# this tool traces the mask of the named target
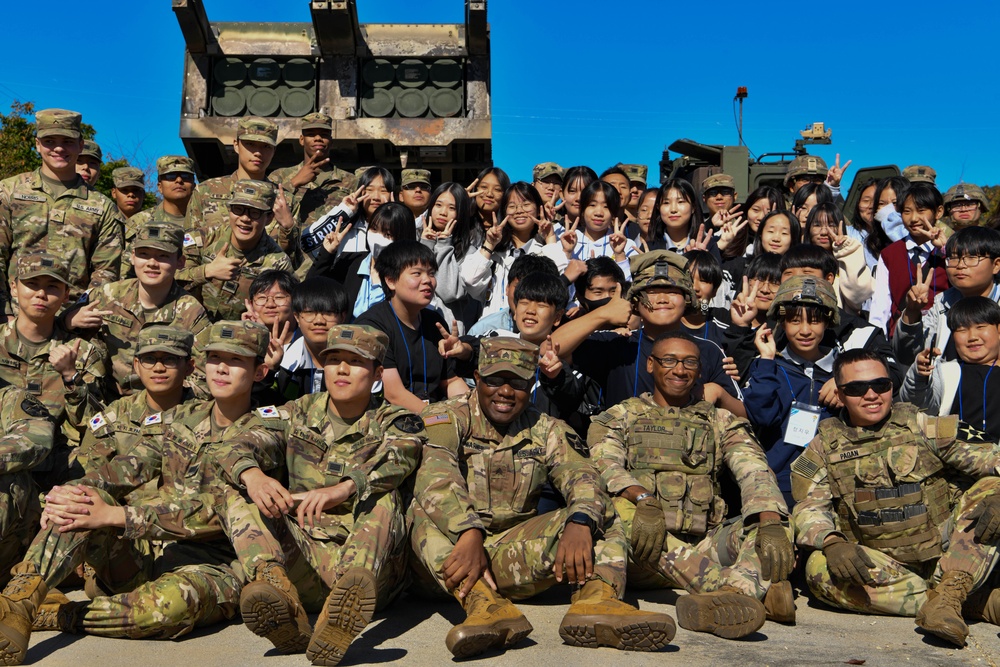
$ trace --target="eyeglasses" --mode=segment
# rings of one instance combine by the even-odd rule
[[[429,186],[422,183],[411,183],[403,186],[402,187],[403,190],[416,190],[429,191]]]
[[[945,262],[946,266],[954,268],[964,264],[968,268],[972,268],[978,266],[986,257],[982,255],[965,255],[961,256],[950,256],[946,257]]]
[[[254,221],[258,221],[264,217],[269,211],[241,205],[232,205],[230,208],[230,212],[237,217],[243,217],[245,216]]]
[[[869,380],[865,380],[849,382],[837,387],[847,396],[854,397],[864,397],[870,390],[874,390],[876,394],[882,394],[891,391],[893,386],[890,378],[885,377]]]
[[[735,190],[730,188],[722,187],[713,187],[715,188],[710,188],[704,193],[707,198],[714,198],[718,196],[731,196],[735,194]]]
[[[821,183],[825,181],[826,177],[822,175],[816,174],[808,174],[794,177],[792,182],[799,183]]]
[[[152,354],[144,354],[137,357],[140,365],[146,369],[153,369],[158,363],[163,365],[167,369],[173,370],[178,368],[182,362],[182,358],[174,355],[167,354],[159,356]]]
[[[322,319],[327,322],[336,323],[340,316],[338,313],[331,312],[301,311],[297,315],[306,322],[311,323],[315,321],[318,318]]]
[[[185,182],[194,182],[194,175],[186,172],[171,172],[162,175],[159,180],[164,181],[175,181],[179,179]]]
[[[678,359],[678,358],[666,356],[664,357],[658,357],[651,355],[649,356],[664,369],[671,369],[676,367],[679,363],[687,370],[698,370],[700,367],[700,360],[693,358]]]
[[[535,212],[536,208],[535,204],[522,204],[516,206],[512,205],[508,205],[506,209],[506,213],[510,214],[523,213],[531,213]]]
[[[288,304],[291,300],[291,296],[287,294],[268,295],[266,294],[258,294],[253,297],[252,302],[255,306],[265,306],[269,301],[273,302],[275,306],[283,306]]]
[[[950,210],[967,210],[977,208],[979,207],[979,201],[957,201],[949,204]]]
[[[532,385],[532,380],[516,377],[510,377],[499,375],[481,376],[482,382],[487,386],[493,388],[499,388],[505,385],[509,385],[514,391],[527,391]]]

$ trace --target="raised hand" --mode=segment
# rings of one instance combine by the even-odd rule
[[[62,376],[65,382],[69,382],[76,374],[76,370],[75,366],[77,361],[82,340],[78,338],[72,345],[66,344],[60,344],[55,346],[50,349],[49,358],[49,362]]]
[[[324,157],[321,153],[317,153],[310,156],[306,156],[302,166],[291,180],[291,185],[296,188],[304,185],[314,180],[320,172],[330,161],[330,157]]]
[[[352,212],[357,209],[358,205],[366,201],[370,197],[367,195],[362,195],[365,187],[360,187],[354,192],[344,197],[341,203]]]
[[[712,216],[711,220],[712,226],[718,229],[722,227],[741,211],[742,205],[737,204],[728,210],[722,210],[718,211]]]
[[[509,220],[509,216],[503,219],[499,224],[495,224],[486,230],[485,238],[481,250],[489,257],[503,239],[503,232]]]
[[[289,230],[295,228],[295,221],[285,196],[283,187],[279,185],[273,209],[274,217],[282,228]]]
[[[436,323],[437,328],[442,337],[438,344],[438,352],[442,358],[457,357],[463,350],[463,344],[460,339],[457,320],[453,320],[451,330],[446,329],[440,322]]]
[[[272,325],[270,338],[267,352],[265,358],[266,365],[273,371],[279,367],[284,355],[284,347],[291,342],[293,335],[293,329],[290,321],[286,321],[279,330],[279,321],[275,320]]]
[[[72,312],[66,319],[67,329],[71,330],[78,329],[94,329],[98,328],[103,324],[103,316],[113,314],[112,310],[100,310],[97,303],[89,303]]]
[[[916,360],[917,373],[921,376],[926,378],[931,376],[934,368],[934,359],[941,354],[941,350],[937,348],[926,348],[917,355]]]
[[[760,327],[755,335],[754,342],[761,358],[773,360],[776,356],[777,352],[772,330],[765,324]]]
[[[231,245],[227,242],[222,247],[217,255],[209,264],[205,266],[205,278],[227,281],[232,279],[239,274],[239,270],[243,263],[243,259],[227,257],[226,255]]]
[[[541,372],[550,379],[556,378],[564,367],[559,356],[560,347],[558,343],[553,343],[551,335],[548,335],[540,348],[541,355],[539,361],[539,367]]]
[[[829,168],[827,176],[827,183],[834,187],[838,187],[842,180],[844,174],[853,160],[849,160],[841,168],[840,163],[840,156],[838,152],[835,158],[835,164]]]
[[[730,310],[731,318],[733,323],[739,326],[751,326],[758,313],[759,310],[756,304],[756,298],[759,287],[759,281],[755,280],[751,288],[749,278],[743,276],[743,286],[741,291],[732,302]]]
[[[624,233],[625,223],[620,221],[616,217],[613,222],[612,232],[608,238],[608,241],[614,253],[616,261],[622,261],[625,257],[625,251],[627,244],[627,238]]]
[[[334,254],[341,243],[352,228],[353,223],[345,223],[342,229],[336,227],[323,238],[323,248],[330,254]]]
[[[749,220],[744,220],[741,214],[729,219],[723,224],[720,237],[717,244],[720,251],[724,250],[732,244],[741,230],[749,223]]]
[[[843,220],[838,225],[837,233],[833,235],[832,244],[834,250],[838,250],[844,246],[851,239],[846,234]]]
[[[578,240],[576,233],[582,215],[577,220],[567,226],[565,230],[561,235],[559,239],[564,252],[568,258],[572,259]]]
[[[467,192],[470,198],[474,199],[479,196],[485,193],[485,190],[476,189],[479,183],[479,179],[477,178],[466,188],[466,192]]]
[[[437,238],[440,239],[450,238],[457,223],[457,217],[448,222],[445,227],[442,231],[438,233]]]
[[[712,236],[712,233],[707,230],[705,225],[699,225],[697,233],[694,239],[689,237],[686,244],[683,248],[683,252],[689,252],[695,250],[707,250]]]
[[[930,293],[934,275],[933,269],[924,264],[920,264],[917,269],[917,274],[915,282],[908,291],[905,300],[905,308],[914,318],[930,305]],[[925,268],[931,268],[927,272],[926,278],[924,272]]]

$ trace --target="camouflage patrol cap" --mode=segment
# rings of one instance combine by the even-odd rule
[[[324,113],[318,112],[314,112],[306,115],[302,118],[302,123],[301,130],[312,129],[323,129],[332,131],[333,123],[332,117]]]
[[[648,168],[646,165],[634,164],[620,164],[619,166],[628,176],[630,183],[639,182],[645,186],[648,174]]]
[[[113,170],[112,177],[115,188],[120,189],[127,187],[137,187],[144,190],[145,188],[143,172],[139,169],[134,167],[121,167]]]
[[[239,120],[237,134],[238,139],[244,141],[259,141],[273,146],[277,145],[278,126],[273,122],[267,119],[256,117],[246,117]]]
[[[103,154],[99,145],[95,142],[91,140],[84,140],[83,145],[83,150],[79,153],[80,157],[92,157],[96,159],[100,162],[103,162]]]
[[[159,158],[156,162],[158,178],[170,173],[186,173],[195,174],[194,163],[192,159],[186,156],[176,155],[167,155]]]
[[[139,355],[154,352],[162,352],[180,357],[190,357],[194,341],[194,334],[187,330],[172,326],[159,324],[142,328],[138,334],[135,354]]]
[[[645,290],[655,287],[674,287],[679,289],[685,294],[685,299],[689,304],[694,302],[696,298],[691,277],[687,272],[687,259],[674,252],[666,250],[656,250],[636,255],[630,259],[630,268],[632,275],[632,282],[626,297],[631,300]]]
[[[717,173],[709,176],[702,181],[702,192],[706,191],[712,188],[727,188],[735,190],[735,185],[733,177],[727,174],[721,173]]]
[[[768,317],[775,318],[784,314],[786,306],[816,306],[826,311],[831,316],[833,325],[839,324],[839,309],[837,303],[837,296],[831,284],[813,276],[794,276],[782,282],[768,311]]]
[[[514,337],[498,337],[487,337],[481,340],[478,368],[480,376],[488,376],[504,372],[510,372],[523,379],[530,379],[534,377],[538,367],[540,352],[539,347],[533,343]]]
[[[363,325],[340,325],[329,328],[326,345],[321,354],[321,358],[329,352],[336,350],[343,350],[352,352],[381,364],[389,343],[389,338],[384,332],[371,326]]]
[[[787,188],[795,177],[807,175],[821,175],[825,177],[828,171],[828,168],[825,162],[821,157],[810,155],[799,155],[789,165],[788,170],[784,178],[784,184]]]
[[[536,165],[533,169],[533,181],[539,181],[553,175],[558,176],[561,180],[564,175],[564,169],[556,163],[552,162],[545,162]]]
[[[972,200],[978,201],[986,211],[989,207],[989,200],[982,189],[978,185],[966,183],[960,183],[948,189],[944,196],[944,200],[945,206],[959,201]]]
[[[61,257],[41,251],[35,251],[19,255],[17,261],[17,276],[20,281],[40,276],[50,276],[70,286],[70,275],[68,266]]]
[[[133,244],[133,249],[146,248],[153,248],[173,253],[180,253],[183,249],[185,231],[180,225],[169,222],[148,221],[138,228]]]
[[[82,117],[80,113],[73,111],[61,109],[45,109],[35,113],[36,129],[35,135],[38,139],[49,136],[64,136],[75,139],[80,139],[82,135],[81,130]]]
[[[276,196],[276,191],[274,185],[268,181],[250,180],[239,180],[234,186],[232,198],[228,201],[228,206],[242,205],[263,210],[272,211]]]
[[[928,183],[934,185],[936,184],[936,171],[932,168],[928,166],[918,165],[911,165],[902,170],[902,177],[908,180],[912,183],[921,182]]]
[[[211,326],[208,336],[208,344],[204,347],[204,352],[215,351],[226,352],[243,356],[259,358],[264,358],[266,354],[270,340],[270,333],[264,325],[249,321],[220,321]]]
[[[400,187],[405,187],[414,183],[423,183],[430,186],[431,182],[430,177],[430,171],[423,169],[404,169],[402,172]]]

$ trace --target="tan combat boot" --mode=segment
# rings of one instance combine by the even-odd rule
[[[707,632],[723,638],[732,639],[740,638],[753,633],[761,628],[766,618],[766,612],[763,604],[755,598],[729,585],[724,585],[719,590],[709,593],[689,594],[680,597],[676,604],[678,622],[681,627],[695,632]]]
[[[254,580],[243,588],[240,598],[241,613],[246,627],[256,635],[266,638],[283,654],[300,653],[306,650],[312,631],[307,614],[300,602],[296,588],[288,578],[283,566],[270,562],[258,571]]]
[[[665,614],[640,610],[618,599],[613,587],[598,578],[587,582],[572,598],[572,603],[560,625],[559,633],[565,643],[574,646],[594,648],[601,646],[608,646],[623,650],[656,651],[668,645],[675,635],[676,626],[673,620]]]
[[[945,572],[933,591],[928,592],[927,600],[917,613],[916,620],[917,626],[960,647],[965,645],[969,629],[962,616],[962,607],[973,586],[974,580],[970,573],[959,571]]]
[[[35,571],[33,566],[22,563],[11,569],[14,576],[4,589],[0,599],[0,663],[7,665],[19,665],[23,662],[30,639],[32,625],[36,611],[46,597],[47,587],[42,577]]]
[[[453,627],[446,636],[446,647],[457,658],[466,658],[481,654],[492,649],[509,648],[530,634],[534,630],[526,618],[514,604],[494,591],[481,578],[463,600],[459,599],[468,617],[464,622]]]
[[[338,665],[353,640],[367,625],[371,620],[375,610],[377,597],[377,589],[374,575],[368,570],[361,568],[353,568],[348,570],[338,579],[326,601],[318,619],[307,648],[307,656],[313,665]]]
[[[795,618],[796,610],[794,602],[794,591],[790,581],[771,583],[763,601],[767,619],[784,624],[795,624]]]
[[[980,620],[984,620],[995,625],[1000,625],[1000,588],[981,587],[971,594],[963,607],[963,616]]]
[[[48,593],[36,613],[32,626],[32,631],[54,631],[70,633],[75,633],[79,631],[82,615],[89,603],[72,601],[57,589],[52,589]]]

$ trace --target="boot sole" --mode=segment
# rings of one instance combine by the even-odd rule
[[[773,583],[766,594],[764,603],[767,619],[784,624],[795,624],[796,618],[796,610],[794,600],[794,592],[789,581]]]
[[[657,651],[670,644],[676,632],[676,626],[669,617],[658,614],[647,618],[633,616],[627,617],[610,617],[602,615],[567,615],[560,624],[559,633],[565,643],[572,646],[591,648],[607,646],[621,650],[644,651]]]
[[[366,627],[373,617],[376,605],[377,591],[375,580],[371,572],[358,568],[348,571],[338,580],[326,602],[322,613],[307,647],[307,656],[313,665],[336,666],[341,661],[354,638]]]
[[[744,637],[757,631],[763,626],[766,614],[763,604],[750,596],[733,593],[708,598],[698,595],[686,595],[679,598],[676,604],[677,619],[680,626],[691,631],[706,632],[723,638],[734,639]]]
[[[523,615],[521,618],[498,622],[490,626],[470,628],[469,634],[459,634],[454,638],[450,632],[446,640],[446,646],[456,659],[466,659],[486,652],[495,649],[512,647],[525,638],[533,631],[533,627]]]
[[[253,582],[244,588],[240,603],[241,613],[246,627],[256,635],[264,638],[271,642],[279,652],[287,654],[300,653],[306,650],[310,637],[302,633],[297,624],[294,611],[281,596],[277,595],[270,585]]]
[[[24,641],[23,647],[17,640],[18,638],[12,637],[6,632],[6,628],[0,627],[0,664],[7,665],[19,665],[23,664],[27,649],[27,645],[30,639],[30,635],[19,638]]]

